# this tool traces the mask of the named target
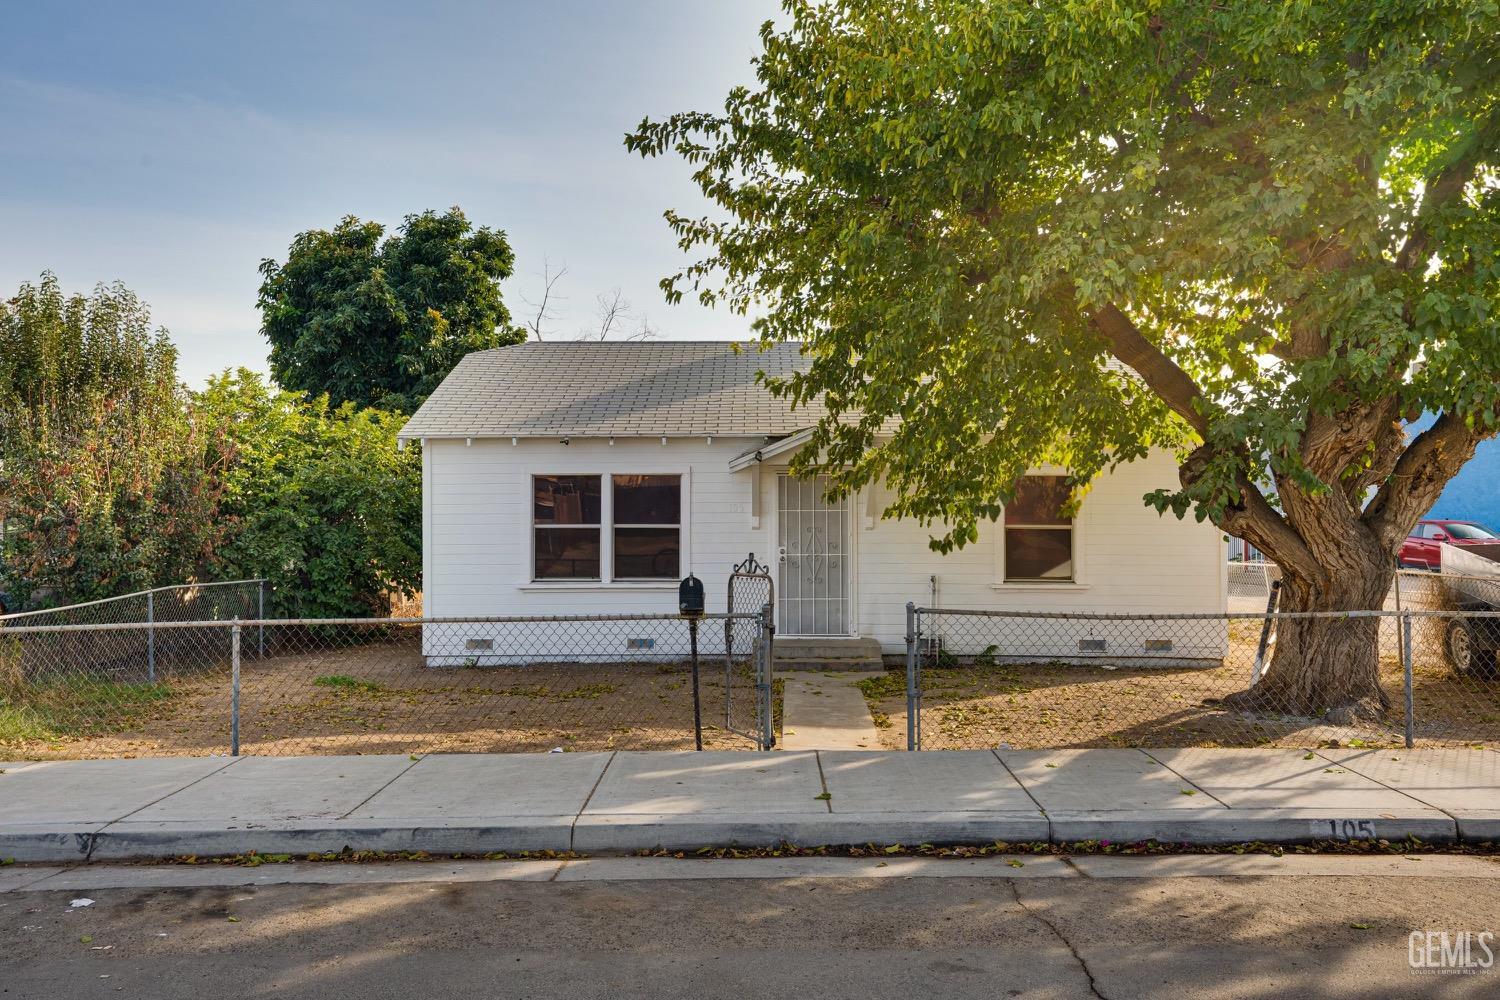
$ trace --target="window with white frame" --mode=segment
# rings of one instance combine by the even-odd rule
[[[533,475],[534,580],[542,581],[642,581],[677,580],[681,567],[682,479],[680,475],[621,474],[609,476],[607,496],[603,475]]]
[[[533,477],[534,559],[534,578],[538,580],[601,580],[602,508],[601,475],[539,475]]]
[[[1074,580],[1074,522],[1062,512],[1071,493],[1066,476],[1026,476],[1018,481],[1013,499],[1004,509],[1004,578],[1006,582],[1070,582]]]
[[[613,547],[613,578],[619,580],[674,580],[679,577],[681,542],[681,475],[613,475],[612,479]]]

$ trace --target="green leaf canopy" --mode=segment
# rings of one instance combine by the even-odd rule
[[[1080,487],[1111,465],[1163,444],[1182,450],[1182,485],[1149,498],[1160,507],[1209,518],[1271,552],[1295,578],[1337,590],[1338,565],[1326,546],[1347,545],[1365,565],[1388,565],[1395,545],[1496,422],[1500,388],[1500,174],[1500,14],[1491,0],[1427,0],[1032,3],[1021,0],[788,0],[781,24],[764,26],[756,87],[733,90],[721,112],[644,121],[626,144],[647,156],[676,151],[719,211],[701,218],[667,214],[684,247],[704,250],[700,261],[664,283],[670,299],[687,294],[754,314],[763,338],[806,341],[812,370],[779,386],[794,403],[820,397],[829,408],[812,447],[845,490],[885,476],[898,494],[889,513],[943,523],[940,547],[972,540],[1027,468],[1052,460],[1071,467]],[[1432,429],[1409,442],[1401,420],[1425,410],[1442,414]]]
[[[345,401],[409,413],[415,410],[465,354],[525,340],[502,301],[497,283],[512,274],[514,257],[503,232],[473,227],[457,207],[441,215],[431,211],[407,217],[398,233],[386,238],[382,225],[347,216],[331,231],[313,230],[297,235],[285,263],[264,260],[259,300],[263,332],[271,343],[270,370],[284,388],[328,395],[335,405]]]

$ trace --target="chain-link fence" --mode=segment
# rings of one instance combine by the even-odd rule
[[[1500,576],[1478,576],[1414,569],[1396,570],[1383,610],[1485,610],[1489,607],[1500,608]],[[1232,561],[1227,564],[1229,611],[1234,612],[1257,612],[1266,610],[1272,587],[1281,579],[1280,567],[1269,561]]]
[[[142,679],[154,682],[159,671],[192,670],[202,660],[201,651],[215,633],[211,627],[207,633],[159,625],[203,622],[228,622],[237,619],[262,619],[265,613],[266,583],[262,578],[168,586],[96,601],[0,616],[0,629],[49,626],[132,625],[107,636],[95,632],[88,638],[54,638],[46,657],[51,663],[72,662],[74,649],[97,672],[119,680]],[[32,656],[39,661],[44,654],[34,649]]]
[[[1276,564],[1264,561],[1230,561],[1227,565],[1228,595],[1232,605],[1248,602],[1245,609],[1263,610],[1269,597],[1272,583],[1280,579],[1280,571]]]
[[[910,749],[1228,746],[1321,746],[1329,741],[1438,746],[1500,743],[1500,613],[1429,610],[1318,615],[1133,615],[1041,614],[910,608],[907,676],[893,672],[865,689],[873,707],[902,722]],[[1331,647],[1348,653],[1350,668],[1375,675],[1384,703],[1366,719],[1336,726],[1326,715],[1273,692],[1283,690],[1272,673],[1279,634],[1308,636],[1308,623],[1319,618],[1338,632]],[[1355,653],[1361,643],[1374,644],[1365,660]]]
[[[0,757],[45,758],[243,753],[267,755],[693,748],[695,742],[689,620],[675,615],[446,619],[373,619],[0,627]],[[710,749],[751,748],[772,742],[775,707],[762,693],[771,658],[769,623],[758,614],[706,615],[697,624],[704,745]],[[157,633],[155,665],[147,663],[142,637],[149,629]]]
[[[686,749],[695,745],[689,620],[670,615],[443,619],[272,620],[56,624],[0,622],[0,759],[245,753],[275,754],[632,749]],[[1328,741],[1451,746],[1500,743],[1500,612],[1472,609],[1490,595],[1453,589],[1451,579],[1423,599],[1408,587],[1403,610],[1335,615],[1081,615],[909,608],[908,668],[860,681],[889,748],[1325,745]],[[698,624],[703,740],[708,748],[768,748],[776,743],[780,706],[773,676],[771,601],[759,611],[707,615]],[[1357,724],[1340,725],[1308,707],[1243,694],[1276,690],[1275,657],[1301,623],[1318,617],[1346,623],[1328,655],[1370,643],[1364,666],[1377,680],[1385,704]],[[746,601],[763,596],[764,580],[744,580]]]

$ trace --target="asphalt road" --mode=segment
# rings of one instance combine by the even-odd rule
[[[1500,930],[1500,878],[1325,876],[1135,878],[824,878],[366,884],[87,890],[92,906],[71,906],[81,891],[0,893],[0,997],[10,998],[335,998],[640,997],[849,998],[918,997],[1049,998],[1492,997],[1500,994],[1500,968],[1461,975],[1414,974],[1407,962],[1411,930]]]

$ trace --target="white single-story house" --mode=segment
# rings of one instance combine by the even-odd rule
[[[830,504],[820,482],[793,480],[786,467],[819,414],[804,407],[793,411],[757,381],[757,371],[784,375],[808,363],[795,345],[737,350],[728,342],[534,342],[469,354],[400,431],[423,446],[424,613],[429,617],[675,613],[678,580],[690,572],[706,583],[709,611],[724,611],[728,575],[751,552],[775,574],[777,635],[874,640],[887,655],[904,651],[905,604],[974,609],[1131,613],[1224,612],[1227,592],[1223,536],[1212,524],[1159,515],[1143,503],[1144,494],[1176,483],[1177,463],[1165,451],[1125,466],[1096,483],[1072,520],[1057,516],[1062,469],[1035,469],[1001,523],[982,526],[978,542],[945,556],[929,548],[930,528],[880,517],[891,496],[882,486]],[[501,663],[518,642],[513,636],[495,641],[493,659]]]

